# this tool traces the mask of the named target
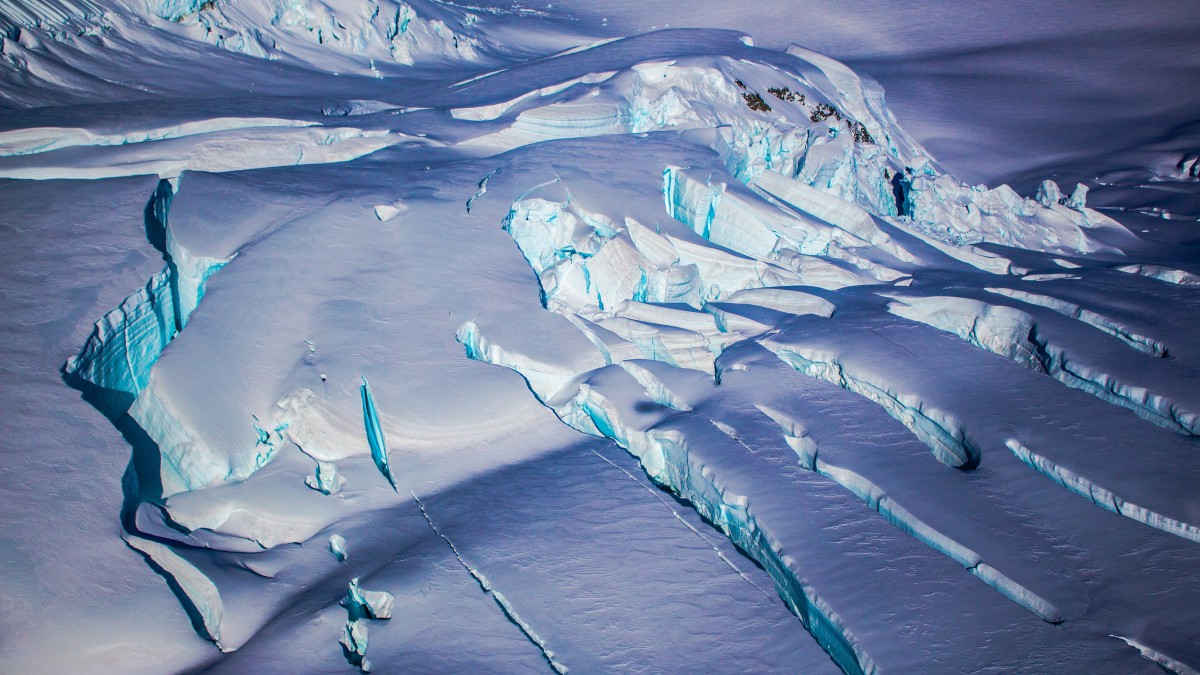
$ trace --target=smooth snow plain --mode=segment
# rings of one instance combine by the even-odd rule
[[[0,221],[5,227],[2,297],[5,362],[0,655],[14,672],[477,672],[1194,672],[1200,665],[1200,360],[1197,136],[1186,99],[1162,99],[1199,66],[1175,46],[1190,19],[1170,9],[1047,16],[1020,2],[964,38],[990,9],[886,10],[876,2],[849,9],[664,7],[320,0],[277,3],[3,0],[0,4]],[[1031,61],[1061,75],[1111,36],[1162,48],[1161,73],[1123,92],[1140,110],[1070,108],[1086,79],[1097,98],[1113,96],[1104,67],[1014,84]],[[1048,104],[1028,114],[1072,133],[1006,129],[986,85],[962,86],[956,67]]]

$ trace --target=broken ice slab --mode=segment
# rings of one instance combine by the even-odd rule
[[[338,534],[332,534],[329,538],[329,549],[335,556],[339,562],[344,562],[348,557],[347,543],[344,537]]]
[[[306,477],[305,482],[307,486],[326,495],[334,494],[340,491],[347,480],[338,472],[335,464],[317,461],[315,473]]]
[[[366,591],[359,586],[358,578],[353,578],[349,584],[347,594],[342,603],[348,610],[351,620],[355,620],[365,618],[373,620],[384,620],[391,619],[395,598],[391,593],[383,591]]]
[[[350,620],[345,624],[342,635],[339,641],[343,648],[348,661],[353,665],[357,666],[364,672],[370,672],[370,662],[364,657],[368,644],[368,636],[369,630],[365,620]]]

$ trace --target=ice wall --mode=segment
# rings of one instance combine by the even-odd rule
[[[165,262],[164,269],[150,278],[146,285],[128,297],[116,308],[97,321],[93,332],[79,353],[67,361],[63,370],[69,377],[77,377],[101,390],[108,401],[110,413],[118,415],[126,411],[148,383],[150,371],[166,346],[182,329],[202,298],[207,280],[230,261],[193,255],[179,244],[169,225],[169,213],[171,201],[179,185],[178,181],[161,180],[147,208],[147,229],[152,241],[161,248]]]

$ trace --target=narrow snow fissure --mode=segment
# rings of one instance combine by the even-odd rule
[[[725,565],[745,581],[761,592],[765,596],[773,600],[778,596],[767,591],[756,583],[715,545],[698,529],[684,519],[659,492],[640,483],[634,475],[625,469],[592,449],[592,453],[624,474],[631,480],[643,487],[645,491],[652,495],[670,511],[673,517],[681,523],[699,539],[712,549]]]
[[[490,595],[508,619],[519,628],[526,638],[538,648],[544,658],[555,672],[564,675],[568,672],[568,667],[557,661],[554,652],[548,648],[546,643],[527,622],[522,619],[505,595],[493,587],[486,577],[467,563],[451,540],[436,527],[424,505],[414,492],[410,492],[422,515],[434,533],[448,545],[457,561],[478,584],[485,594]]]

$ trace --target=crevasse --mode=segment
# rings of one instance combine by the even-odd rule
[[[1064,347],[1051,341],[1042,334],[1034,317],[1023,310],[967,298],[948,296],[891,296],[901,298],[888,304],[888,312],[953,334],[978,347],[1011,359],[1031,370],[1046,374],[1070,387],[1084,391],[1109,403],[1126,408],[1154,424],[1185,435],[1196,435],[1200,428],[1200,417],[1165,396],[1120,380],[1113,376],[1081,362]],[[1148,354],[1163,355],[1167,350],[1158,342],[1132,332],[1108,318],[1067,302],[1040,295],[1007,289],[989,288],[992,292],[1049,309],[1097,328]]]
[[[610,438],[638,458],[650,478],[692,503],[699,513],[719,527],[727,536],[763,566],[775,583],[780,595],[806,628],[844,671],[853,674],[877,672],[877,666],[837,614],[798,573],[758,524],[747,497],[728,493],[713,473],[695,465],[690,456],[686,437],[677,430],[637,430],[624,425],[612,404],[588,384],[580,384],[575,396],[556,406],[541,395],[538,400],[554,411],[563,422],[582,432]],[[507,354],[500,349],[483,347],[487,342],[473,323],[460,329],[458,336],[470,358],[507,367],[521,375],[536,393],[536,388],[519,365],[521,358],[494,359]]]
[[[126,411],[148,383],[150,370],[157,361],[166,345],[178,335],[203,297],[207,280],[230,261],[193,255],[179,243],[169,224],[170,205],[178,187],[178,179],[159,182],[147,208],[147,231],[152,243],[162,252],[165,263],[163,270],[151,277],[144,286],[123,300],[121,304],[96,322],[93,332],[78,354],[70,358],[64,366],[64,373],[100,388],[108,408],[105,412],[118,415]]]
[[[1063,615],[1053,604],[983,561],[978,553],[917,517],[868,478],[854,471],[834,465],[820,458],[818,447],[801,424],[781,412],[765,406],[757,407],[781,427],[785,441],[796,453],[802,466],[834,481],[853,494],[896,527],[959,564],[997,592],[1048,622],[1057,624],[1063,622]]]
[[[938,410],[919,400],[910,400],[905,396],[848,371],[833,354],[824,354],[783,344],[771,339],[762,339],[760,343],[794,369],[809,376],[829,381],[879,404],[887,413],[910,429],[915,436],[927,444],[936,458],[943,463],[955,468],[969,470],[977,468],[981,457],[980,449],[968,437],[964,428],[947,413]]]
[[[1035,470],[1067,489],[1090,500],[1097,506],[1177,536],[1194,541],[1200,542],[1200,527],[1164,515],[1127,501],[1118,495],[1096,484],[1089,479],[1033,451],[1015,439],[1011,439],[1006,442],[1007,447],[1022,461]]]

